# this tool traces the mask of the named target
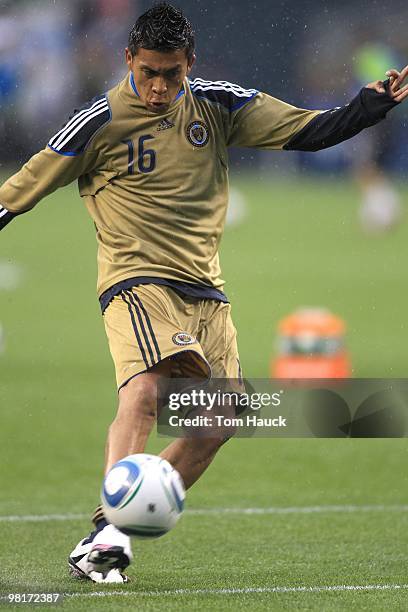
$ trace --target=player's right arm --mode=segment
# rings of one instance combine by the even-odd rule
[[[59,188],[64,186],[95,169],[100,163],[100,153],[94,145],[94,136],[110,121],[111,115],[106,95],[96,98],[77,111],[56,135],[51,138],[46,148],[35,155],[15,174],[8,179],[0,188],[0,230],[4,227],[15,217],[32,209],[39,201]]]

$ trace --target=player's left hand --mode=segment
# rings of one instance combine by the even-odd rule
[[[396,102],[400,102],[408,97],[408,83],[404,87],[403,84],[408,76],[408,65],[400,72],[394,69],[391,69],[386,72],[386,75],[389,79],[389,85],[387,92],[392,99]],[[385,93],[384,83],[380,80],[367,84],[367,88],[375,89],[379,93]]]

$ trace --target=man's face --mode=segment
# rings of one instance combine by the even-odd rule
[[[149,111],[159,114],[165,113],[176,98],[182,86],[184,78],[190,73],[195,57],[188,61],[186,51],[182,50],[163,52],[139,48],[136,55],[132,56],[128,48],[126,51],[126,62],[133,75],[136,87],[141,100]]]

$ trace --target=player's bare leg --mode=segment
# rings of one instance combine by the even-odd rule
[[[171,374],[171,365],[168,360],[164,360],[149,370],[130,380],[120,391],[117,415],[109,429],[106,447],[106,472],[115,463],[127,455],[143,452],[149,435],[155,423],[157,414],[157,389],[159,382]],[[96,528],[89,537],[80,541],[69,557],[69,566],[72,575],[77,578],[90,579],[95,582],[122,583],[129,580],[123,572],[132,560],[130,538],[105,520],[101,507],[97,507],[93,519]]]
[[[234,426],[214,425],[208,428],[204,428],[199,436],[199,430],[194,430],[194,436],[177,439],[161,452],[160,456],[167,460],[180,474],[182,478],[186,489],[190,487],[196,482],[211,463],[221,446],[229,439],[235,435],[236,429]],[[221,414],[225,417],[235,417],[235,404],[227,402],[217,407],[217,414]],[[200,416],[203,410],[199,408],[190,412],[188,416]]]
[[[183,480],[186,490],[196,482],[211,463],[220,447],[223,445],[227,438],[181,438],[171,443],[165,450],[160,453],[160,456],[168,461],[180,474]]]
[[[145,373],[139,375],[129,381],[119,392],[119,405],[116,417],[110,426],[106,446],[106,453],[105,472],[108,472],[112,465],[127,455],[144,452],[147,440],[156,421],[157,415],[157,388],[160,381],[171,376],[171,361],[165,359]]]

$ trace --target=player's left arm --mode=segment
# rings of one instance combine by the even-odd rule
[[[386,114],[408,96],[408,87],[402,85],[408,74],[408,65],[400,72],[393,70],[387,72],[388,79],[384,81],[377,81],[369,84],[361,90],[357,96],[346,106],[321,113],[288,141],[282,148],[289,150],[318,151],[337,144],[354,136],[364,129],[376,124],[385,118]]]
[[[259,94],[248,104],[236,113],[232,121],[228,144],[233,145],[277,149],[309,151],[318,151],[335,145],[354,136],[366,128],[376,124],[385,118],[386,114],[408,96],[408,86],[403,84],[408,74],[408,66],[400,72],[393,70],[387,72],[388,80],[371,83],[364,87],[352,101],[344,106],[324,111],[312,111],[298,108],[264,94]]]

